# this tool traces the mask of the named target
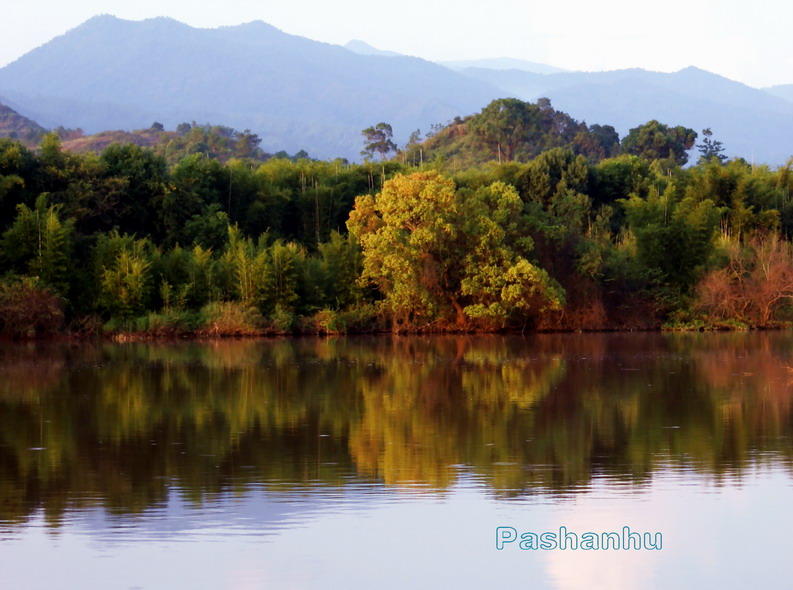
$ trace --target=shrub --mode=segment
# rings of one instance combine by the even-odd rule
[[[301,327],[301,331],[319,334],[343,334],[347,332],[347,327],[339,312],[329,309],[323,309],[306,318]]]
[[[261,313],[255,308],[239,302],[212,302],[203,307],[200,313],[200,318],[197,323],[199,331],[209,335],[222,336],[249,335],[259,334],[264,323]]]
[[[0,283],[0,330],[15,337],[42,335],[59,331],[63,325],[64,315],[63,309],[64,305],[63,299],[47,288],[41,287],[36,279],[23,278],[19,280],[7,283]]]
[[[338,321],[343,323],[348,333],[367,333],[384,331],[387,323],[375,304],[368,304],[338,313]]]
[[[793,301],[793,247],[775,233],[765,235],[754,235],[744,244],[736,243],[729,245],[727,267],[710,271],[700,282],[697,291],[698,298],[697,306],[714,320],[730,319],[755,326],[764,327],[773,324],[782,308]]]
[[[156,336],[177,336],[194,330],[196,321],[195,314],[179,310],[172,310],[159,313],[150,313],[146,315],[147,324],[145,330],[149,335]]]
[[[295,315],[281,304],[277,304],[274,311],[270,317],[273,330],[277,333],[282,334],[290,333],[293,331],[295,324]]]

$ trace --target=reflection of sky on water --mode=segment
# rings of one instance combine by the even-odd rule
[[[513,501],[499,500],[480,479],[463,472],[454,486],[440,495],[424,488],[391,488],[376,484],[353,483],[345,487],[318,487],[298,493],[274,492],[254,485],[242,493],[224,493],[198,504],[187,500],[173,488],[166,503],[134,516],[110,516],[96,509],[68,513],[61,527],[48,531],[39,514],[4,538],[0,559],[4,588],[24,588],[132,588],[255,589],[264,588],[476,588],[512,587],[561,590],[596,589],[622,590],[703,587],[731,589],[785,587],[793,576],[789,537],[793,524],[793,514],[788,509],[792,479],[784,467],[771,464],[720,481],[674,468],[659,470],[648,484],[639,488],[604,477],[595,477],[587,490],[561,498],[540,493]],[[623,525],[640,532],[662,532],[662,551],[521,551],[516,545],[495,551],[495,527],[512,526],[522,532],[558,531],[560,525],[578,533],[620,530]]]

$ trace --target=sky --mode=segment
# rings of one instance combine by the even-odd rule
[[[436,61],[504,57],[518,58],[572,70],[598,71],[634,67],[670,72],[692,65],[756,87],[793,83],[793,37],[788,30],[793,19],[793,3],[776,0],[718,0],[667,0],[662,3],[637,0],[541,0],[402,0],[388,3],[365,0],[278,0],[231,0],[209,3],[179,0],[70,0],[30,0],[6,3],[0,22],[0,67],[96,15],[108,13],[131,21],[165,15],[195,27],[210,28],[262,20],[288,33],[339,45],[358,38],[376,47]]]

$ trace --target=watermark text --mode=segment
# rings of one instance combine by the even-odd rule
[[[663,541],[661,532],[634,532],[626,525],[619,531],[595,532],[576,532],[570,531],[564,526],[560,526],[558,531],[534,532],[530,531],[521,533],[513,527],[507,526],[498,526],[496,530],[496,549],[503,550],[508,547],[516,547],[522,550],[661,550]]]

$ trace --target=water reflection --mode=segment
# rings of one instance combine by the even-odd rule
[[[658,473],[680,473],[680,479],[706,478],[717,486],[740,480],[747,471],[765,465],[789,470],[793,461],[791,395],[793,384],[793,338],[788,334],[640,335],[556,335],[520,337],[347,338],[156,344],[5,345],[0,348],[0,524],[7,530],[39,514],[50,527],[58,528],[66,513],[102,508],[110,515],[130,516],[172,505],[174,489],[187,505],[204,506],[264,490],[277,502],[279,492],[298,504],[302,496],[314,502],[319,488],[326,498],[344,498],[350,491],[399,489],[403,493],[443,496],[464,477],[496,498],[513,499],[544,495],[563,500],[606,480],[611,489],[644,490]]]

